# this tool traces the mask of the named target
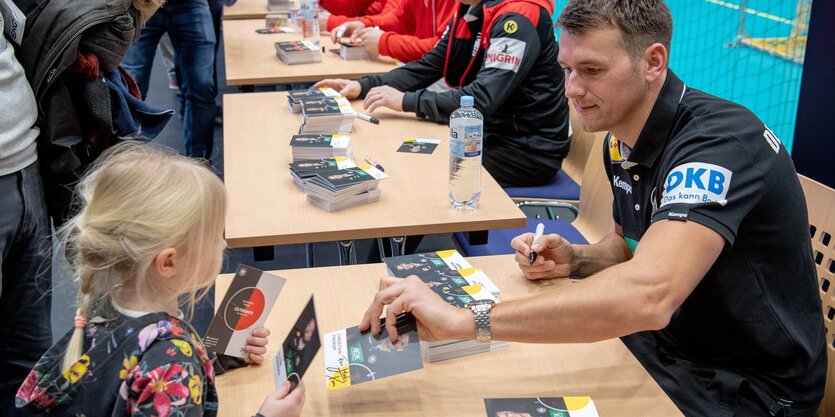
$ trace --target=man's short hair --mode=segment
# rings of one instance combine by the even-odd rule
[[[661,43],[669,52],[673,26],[671,14],[664,0],[570,0],[561,13],[557,23],[562,28],[572,34],[582,34],[606,25],[618,28],[621,32],[623,44],[632,59],[640,57],[649,46],[655,43]]]

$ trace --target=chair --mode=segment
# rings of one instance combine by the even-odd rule
[[[832,236],[835,231],[835,200],[835,190],[802,175],[798,175],[805,194],[809,218],[812,247],[819,283],[819,293],[822,303],[822,309],[826,331],[826,342],[828,358],[827,380],[824,398],[818,411],[818,416],[835,416],[835,325],[833,321],[835,317],[835,246]]]
[[[505,187],[505,191],[512,199],[541,200],[562,200],[577,201],[580,197],[580,189],[584,168],[595,139],[595,134],[584,131],[580,127],[576,112],[571,104],[569,104],[569,113],[571,132],[571,140],[569,152],[563,160],[561,168],[553,179],[548,183],[540,186],[526,187]]]
[[[509,244],[513,237],[526,232],[533,232],[537,223],[541,222],[545,224],[546,233],[558,233],[570,242],[579,244],[598,242],[608,234],[614,232],[614,221],[612,215],[612,192],[603,167],[603,159],[601,153],[592,151],[587,156],[582,177],[583,184],[580,195],[579,211],[575,220],[570,223],[553,220],[539,220],[529,219],[527,226],[523,228],[490,230],[487,244],[481,245],[470,245],[464,233],[455,233],[454,237],[463,253],[467,256],[476,256],[515,253]],[[601,147],[590,146],[590,149],[602,149],[602,142],[605,136],[605,132],[599,132],[591,142]],[[520,204],[529,204],[524,202]]]

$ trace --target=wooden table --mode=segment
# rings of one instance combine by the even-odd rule
[[[307,204],[305,193],[294,184],[288,168],[293,156],[288,142],[302,123],[302,116],[289,111],[285,92],[224,94],[224,160],[225,182],[229,201],[226,222],[226,239],[230,247],[249,247],[466,231],[475,231],[526,226],[526,217],[486,171],[482,172],[482,195],[477,209],[471,212],[456,212],[448,202],[448,128],[444,125],[418,120],[410,113],[398,113],[385,109],[375,112],[381,123],[376,125],[357,119],[351,134],[354,160],[361,165],[364,155],[369,154],[382,166],[390,177],[380,182],[381,194],[380,201],[330,213]],[[443,141],[431,155],[395,152],[407,137],[438,139]],[[361,111],[361,102],[355,101],[354,108]]]
[[[423,369],[335,391],[327,392],[325,385],[323,351],[317,354],[304,378],[307,390],[303,416],[444,416],[485,417],[483,398],[587,395],[592,397],[601,416],[675,417],[682,414],[618,338],[591,344],[531,344],[511,343],[508,349],[424,365]],[[266,324],[272,332],[266,360],[269,364],[310,296],[314,293],[321,334],[358,324],[378,287],[379,278],[385,274],[384,264],[276,271],[288,280]],[[265,397],[275,389],[271,365],[234,370],[217,378],[220,400],[220,416],[247,416],[255,413]],[[510,300],[553,290],[569,283],[566,279],[542,282],[529,282],[521,276],[511,255],[471,258],[470,263],[486,272],[502,291],[501,300]],[[231,275],[218,279],[216,297],[219,301],[228,287]]]
[[[271,13],[268,7],[268,0],[238,0],[235,4],[229,7],[225,7],[223,18],[231,20],[246,19],[264,19],[266,15]]]
[[[291,65],[284,64],[276,56],[274,42],[297,40],[302,38],[299,31],[287,34],[258,34],[254,31],[265,26],[264,20],[223,20],[223,30],[227,85],[248,86],[263,84],[281,84],[297,82],[313,82],[328,78],[338,78],[357,79],[365,75],[382,74],[396,67],[392,61],[384,57],[382,61],[363,60],[344,60],[329,50],[336,48],[327,34],[322,36],[321,45],[326,48],[322,62]]]

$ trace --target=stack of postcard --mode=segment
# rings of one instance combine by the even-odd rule
[[[337,158],[341,157],[350,159],[352,152],[351,140],[350,136],[339,134],[330,135],[314,134],[292,135],[290,143],[292,150],[293,161],[298,162],[304,160],[314,160],[326,158]]]
[[[316,176],[316,173],[333,171],[356,167],[355,163],[352,159],[344,157],[337,157],[333,158],[328,158],[304,160],[300,160],[290,163],[289,168],[295,184],[303,189],[306,182]]]
[[[371,165],[366,165],[358,167],[331,171],[319,172],[313,177],[304,182],[304,191],[308,194],[307,201],[311,204],[329,212],[336,211],[379,200],[381,191],[378,187],[379,181],[388,178],[388,175]]]
[[[295,2],[291,0],[268,0],[268,10],[273,11],[289,11],[295,6]]]
[[[384,260],[391,275],[400,278],[415,275],[444,300],[457,307],[465,307],[469,301],[488,299],[498,303],[499,289],[483,272],[473,267],[455,250],[440,251],[386,258]],[[504,342],[479,343],[474,340],[447,340],[449,341],[421,342],[422,351],[429,362],[434,362],[506,348],[508,344]]]
[[[309,41],[284,41],[275,43],[276,55],[282,62],[289,65],[305,63],[322,62],[322,52],[320,48],[316,43]]]
[[[520,398],[489,398],[484,400],[488,417],[503,416],[553,417],[600,417],[592,399],[587,396],[567,396],[565,397],[542,397]]]
[[[313,88],[305,90],[296,90],[288,92],[288,105],[292,113],[301,113],[301,101],[308,99],[318,99],[326,97],[336,97],[340,96],[338,92],[331,88],[318,88],[314,89]]]
[[[334,97],[326,97],[305,99],[301,100],[300,106],[304,120],[299,133],[306,134],[349,134],[356,119],[356,114],[349,101],[345,98],[340,96]]]
[[[340,42],[340,46],[339,53],[340,57],[345,60],[352,60],[369,59],[370,55],[364,44],[361,42]]]

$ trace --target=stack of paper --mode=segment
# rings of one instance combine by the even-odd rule
[[[268,11],[290,11],[295,5],[293,0],[268,0]]]
[[[301,188],[304,188],[304,183],[316,176],[316,173],[333,171],[351,168],[356,166],[352,159],[344,157],[336,157],[334,158],[328,158],[304,160],[299,160],[289,164],[289,168],[295,184]]]
[[[342,157],[350,159],[352,152],[351,140],[350,136],[338,134],[331,135],[309,134],[302,134],[300,135],[293,135],[290,142],[294,162],[299,162],[303,160],[316,160],[326,158],[333,158]]]
[[[283,42],[275,42],[276,56],[283,62],[288,65],[304,63],[318,62],[322,62],[322,53],[320,47],[315,43],[308,41],[287,41]]]
[[[388,178],[386,174],[370,164],[359,167],[333,171],[319,172],[315,176],[304,182],[304,191],[308,194],[307,201],[311,204],[327,211],[336,211],[362,204],[374,202],[379,199],[381,190],[377,188],[379,181]]]
[[[455,250],[440,251],[386,258],[384,260],[391,275],[397,277],[404,278],[410,275],[416,275],[437,294],[450,304],[459,307],[465,307],[469,301],[489,299],[497,303],[501,291],[483,272],[473,267]],[[506,348],[508,346],[506,342],[479,343],[474,340],[450,340],[433,342],[421,342],[422,351],[427,361],[434,362]]]
[[[349,101],[345,97],[338,96],[336,97],[327,97],[306,99],[302,99],[300,105],[304,120],[299,133],[308,134],[350,134],[356,115]]]
[[[340,94],[335,90],[331,88],[320,88],[316,89],[300,90],[288,91],[288,105],[292,113],[301,113],[301,101],[305,99],[314,99],[328,97],[336,97]]]
[[[368,50],[365,47],[363,43],[355,42],[341,42],[339,52],[340,57],[346,60],[352,60],[369,59],[370,57]]]

